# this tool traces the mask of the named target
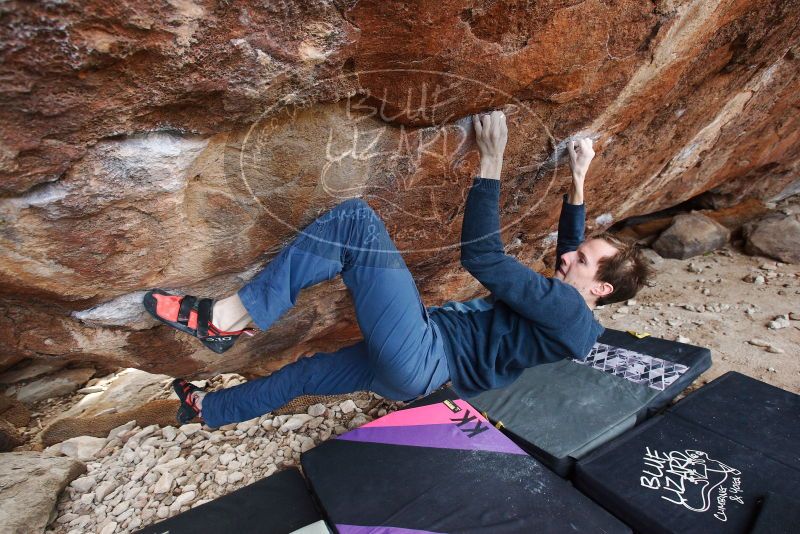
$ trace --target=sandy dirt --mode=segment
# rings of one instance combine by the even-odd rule
[[[637,331],[672,340],[678,340],[710,348],[714,364],[691,386],[695,388],[729,371],[736,371],[796,393],[800,393],[800,281],[800,266],[783,264],[767,258],[747,256],[731,245],[712,253],[686,260],[664,259],[654,278],[654,286],[644,288],[634,301],[597,308],[596,315],[604,326],[616,329]],[[769,328],[770,323],[780,316],[791,314],[792,320],[778,320],[778,329]]]

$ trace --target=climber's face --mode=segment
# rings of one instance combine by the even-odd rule
[[[596,279],[600,260],[606,257],[612,256],[617,253],[617,249],[603,239],[591,239],[581,244],[577,250],[563,254],[559,268],[555,274],[556,278],[576,288],[587,301],[593,303],[601,296],[609,294],[614,290],[611,284]]]

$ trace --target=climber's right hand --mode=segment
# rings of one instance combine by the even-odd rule
[[[473,116],[473,124],[481,159],[480,177],[484,178],[499,179],[502,166],[503,156],[507,141],[508,133],[505,114],[501,111],[494,111],[487,114]]]

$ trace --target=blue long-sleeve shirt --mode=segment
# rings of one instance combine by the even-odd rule
[[[430,315],[442,332],[453,387],[462,397],[470,397],[486,390],[503,387],[514,381],[526,368],[570,357],[584,358],[604,329],[594,318],[593,313],[577,290],[557,279],[542,276],[504,253],[500,232],[499,202],[500,180],[476,178],[467,199],[461,238],[461,264],[490,291],[494,302],[448,304],[430,310]],[[557,269],[562,254],[576,249],[583,239],[585,212],[584,206],[569,205],[565,198],[560,216],[557,249]]]

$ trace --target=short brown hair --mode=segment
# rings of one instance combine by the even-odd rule
[[[623,301],[634,297],[639,290],[646,284],[652,272],[639,246],[633,242],[625,241],[608,232],[605,232],[593,238],[604,240],[617,250],[616,255],[603,257],[598,263],[597,280],[611,284],[614,289],[610,294],[597,298],[597,306]]]

